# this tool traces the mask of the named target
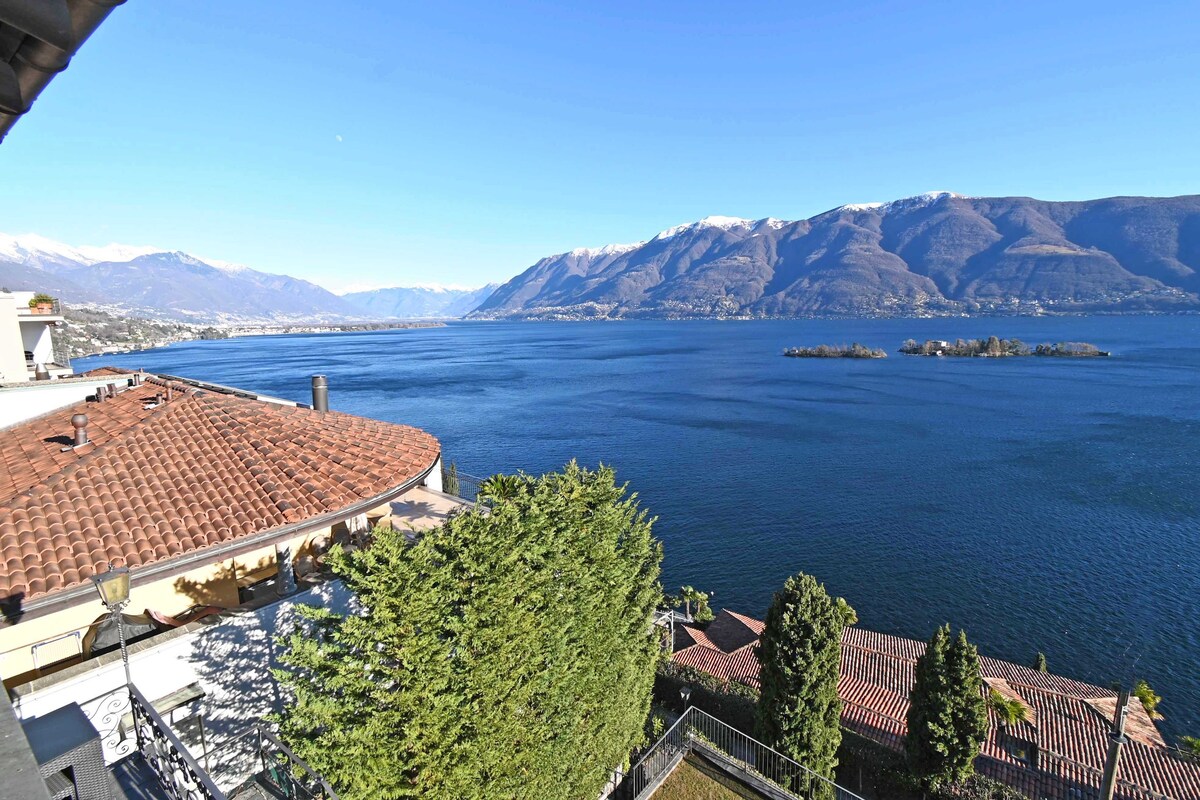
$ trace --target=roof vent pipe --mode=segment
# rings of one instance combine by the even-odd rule
[[[71,423],[74,429],[74,447],[80,447],[87,444],[89,440],[87,430],[88,418],[86,414],[76,414],[71,417]]]
[[[314,375],[311,380],[312,386],[312,408],[317,411],[322,412],[328,411],[328,382],[325,375]]]

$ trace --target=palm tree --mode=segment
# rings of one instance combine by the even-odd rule
[[[1002,726],[1011,727],[1028,720],[1028,710],[1024,703],[1016,699],[1007,699],[995,689],[989,689],[988,704],[998,717]]]
[[[525,492],[530,484],[528,477],[523,475],[516,475],[496,474],[485,480],[480,486],[479,495],[500,502],[512,499]]]

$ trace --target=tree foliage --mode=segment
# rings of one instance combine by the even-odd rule
[[[1133,690],[1133,694],[1141,703],[1149,717],[1153,720],[1159,720],[1163,719],[1163,715],[1157,710],[1162,698],[1149,685],[1145,680],[1138,680]]]
[[[924,786],[932,788],[963,783],[973,774],[974,761],[979,752],[987,732],[987,715],[976,648],[968,642],[962,630],[956,639],[951,639],[950,626],[939,627],[917,661],[907,720],[908,730],[905,742],[905,751],[913,774]]]
[[[775,595],[768,613],[757,653],[761,666],[761,690],[757,712],[757,738],[832,781],[841,737],[840,725],[841,701],[837,692],[841,654],[840,641],[845,620],[844,613],[814,577],[800,573],[789,578]],[[815,798],[823,795],[824,788],[815,785],[808,788]]]
[[[1004,725],[1012,726],[1028,720],[1028,708],[1018,700],[1006,698],[993,688],[988,691],[988,705],[997,715]]]
[[[703,625],[713,621],[715,617],[709,605],[709,595],[696,589],[689,585],[680,587],[679,602],[685,606],[685,613],[692,618],[694,622]]]
[[[1200,759],[1200,737],[1185,736],[1180,737],[1180,743],[1182,751],[1194,758]]]
[[[1047,660],[1043,652],[1038,651],[1031,668],[1043,673],[1048,672],[1048,667]]]
[[[662,546],[651,536],[651,521],[608,469],[584,470],[571,463],[562,473],[493,483],[493,508],[459,514],[409,545],[404,535],[380,527],[369,547],[351,554],[336,551],[332,566],[356,595],[362,612],[342,617],[321,609],[306,609],[304,628],[288,638],[278,677],[291,699],[280,721],[283,738],[347,799],[595,798],[610,774],[643,739],[658,652],[650,621],[662,588],[657,583]]]

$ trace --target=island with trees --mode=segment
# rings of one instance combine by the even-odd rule
[[[784,350],[784,355],[789,357],[804,358],[844,358],[871,359],[886,358],[887,354],[883,349],[871,348],[856,342],[848,346],[844,345],[819,345],[815,347],[792,347]]]
[[[1025,356],[1056,357],[1107,357],[1111,353],[1098,349],[1095,345],[1081,342],[1064,342],[1040,344],[1032,348],[1018,339],[1001,339],[995,336],[991,336],[986,339],[958,339],[954,342],[942,340],[928,340],[921,344],[910,338],[903,343],[899,352],[908,355],[966,357],[1002,357]]]

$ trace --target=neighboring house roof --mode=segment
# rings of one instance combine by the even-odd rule
[[[980,658],[980,670],[986,684],[1010,699],[1017,699],[1030,710],[1029,720],[1003,730],[991,711],[989,734],[982,751],[989,761],[980,768],[992,776],[1034,792],[1038,797],[1078,797],[1078,787],[1096,785],[1107,755],[1109,730],[1117,700],[1111,690],[985,656]],[[902,750],[916,659],[924,652],[925,643],[848,626],[842,634],[839,694],[843,702],[842,723],[846,728],[893,750]],[[1161,735],[1136,699],[1129,706],[1126,729],[1129,740],[1123,750],[1118,775],[1126,789],[1136,787],[1178,800],[1200,799],[1200,764],[1182,760],[1170,754]],[[724,610],[704,632],[685,626],[677,628],[675,661],[724,679],[758,687],[759,666],[754,651],[756,641],[726,652],[717,641],[742,642],[743,636],[728,638],[737,625],[762,633],[762,622]],[[1005,746],[1015,741],[1035,745],[1038,761],[1037,776]]]
[[[725,681],[735,681],[757,688],[759,665],[754,650],[763,629],[762,622],[723,609],[704,630],[688,625],[677,626],[673,660],[715,676]]]
[[[135,569],[314,518],[324,518],[409,484],[427,472],[440,456],[438,440],[421,430],[331,411],[325,413],[206,390],[182,383],[151,377],[141,384],[125,388],[133,379],[117,383],[123,390],[105,401],[79,403],[8,428],[0,433],[0,600],[25,602],[85,583],[109,561]],[[86,414],[89,444],[72,448],[72,414]]]
[[[35,99],[56,74],[66,69],[71,58],[93,32],[122,0],[0,0],[0,141],[23,113],[27,112]]]

